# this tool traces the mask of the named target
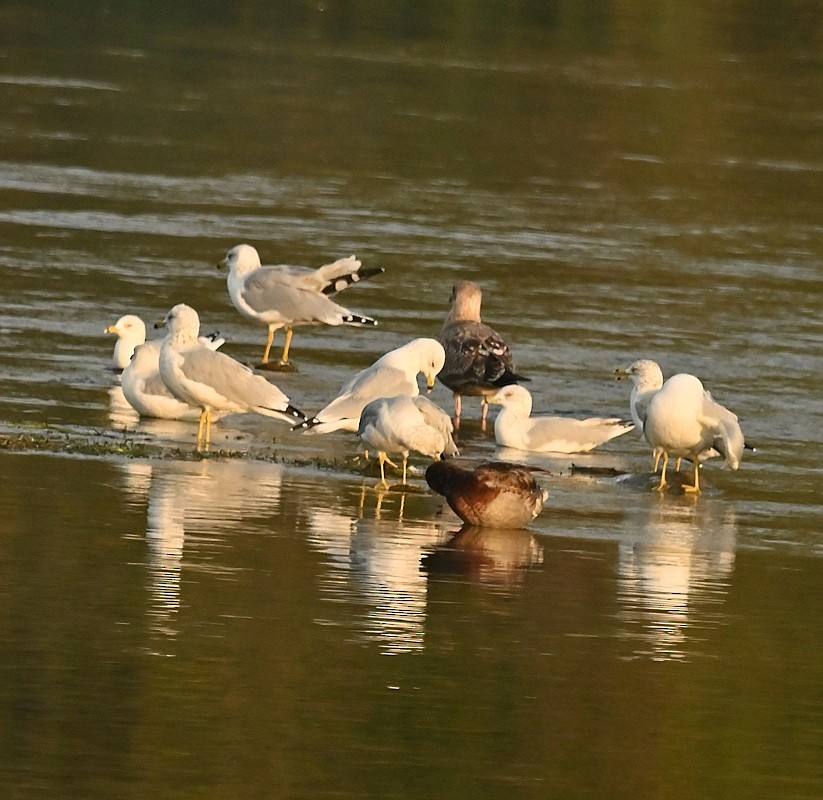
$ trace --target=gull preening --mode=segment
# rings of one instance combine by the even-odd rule
[[[446,356],[445,366],[439,375],[439,380],[453,392],[455,400],[455,417],[458,424],[462,413],[462,396],[480,396],[482,400],[482,414],[481,421],[484,426],[488,412],[488,398],[501,388],[528,379],[516,373],[512,353],[507,343],[495,330],[482,322],[480,315],[482,292],[478,284],[471,281],[459,281],[454,285],[450,299],[450,308],[441,331],[440,340],[444,347]]]
[[[362,412],[357,433],[364,444],[378,453],[382,486],[388,488],[384,470],[386,462],[393,467],[398,467],[389,458],[389,454],[402,454],[402,484],[407,484],[407,466],[409,454],[413,451],[437,460],[441,455],[452,456],[457,455],[458,451],[452,436],[453,428],[450,416],[426,397],[401,395],[393,397],[382,397],[367,404]]]
[[[645,416],[644,436],[653,449],[661,451],[663,462],[660,482],[656,489],[662,492],[667,486],[666,474],[669,458],[686,458],[694,463],[693,486],[684,486],[684,492],[699,493],[699,466],[701,461],[718,454],[725,457],[725,466],[737,470],[746,444],[736,415],[714,400],[698,378],[691,374],[681,373],[669,378],[651,399]]]
[[[381,356],[369,367],[357,373],[341,390],[339,395],[313,417],[297,426],[313,433],[326,433],[338,430],[357,431],[361,413],[368,403],[382,397],[391,397],[400,395],[415,396],[419,395],[417,376],[421,373],[425,375],[428,389],[432,390],[437,375],[443,367],[445,359],[444,349],[438,341],[430,338],[418,338]]]
[[[498,445],[528,451],[562,453],[574,453],[587,452],[618,436],[634,429],[634,425],[619,418],[594,418],[582,419],[560,416],[530,416],[532,408],[532,395],[523,387],[511,384],[490,397],[488,402],[502,405],[501,410],[494,421],[495,438]]]
[[[372,318],[357,314],[334,302],[331,297],[349,286],[369,277],[382,273],[384,268],[361,270],[361,262],[352,255],[316,269],[286,265],[262,266],[257,249],[247,244],[241,244],[231,248],[219,265],[228,268],[227,284],[231,301],[240,313],[267,326],[269,335],[260,367],[286,369],[290,368],[289,353],[294,327],[315,324],[362,326],[373,326],[378,323]],[[281,359],[272,366],[269,357],[275,333],[280,328],[286,329],[286,339]]]
[[[164,321],[169,331],[161,346],[159,363],[162,380],[177,399],[201,410],[198,431],[198,449],[209,449],[211,425],[214,412],[256,413],[292,423],[305,419],[305,415],[290,404],[287,396],[271,383],[228,355],[211,349],[198,340],[200,318],[194,309],[184,304],[178,304],[169,311]]]
[[[453,460],[443,460],[431,464],[426,472],[427,483],[436,492],[445,497],[452,510],[465,522],[473,526],[516,529],[525,527],[541,513],[549,492],[539,486],[532,473],[528,468],[503,462],[484,462],[476,466],[465,466]]]

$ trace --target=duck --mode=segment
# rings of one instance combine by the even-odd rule
[[[453,459],[433,462],[426,470],[426,481],[431,489],[444,497],[451,508],[465,523],[472,526],[509,529],[518,529],[526,527],[541,513],[549,493],[539,486],[532,473],[528,468],[504,462],[486,461],[476,465],[464,465]]]

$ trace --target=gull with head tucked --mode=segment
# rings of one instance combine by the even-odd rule
[[[378,451],[382,487],[388,488],[384,470],[386,462],[393,467],[397,466],[387,457],[391,453],[400,453],[402,457],[402,484],[407,484],[407,466],[409,454],[413,451],[437,460],[444,454],[448,456],[457,455],[458,451],[452,436],[453,428],[450,416],[426,397],[401,395],[393,397],[382,397],[367,404],[361,414],[357,433],[365,445]]]
[[[698,378],[682,372],[669,378],[652,398],[647,409],[644,426],[644,436],[651,446],[662,453],[663,463],[660,482],[656,489],[662,492],[667,486],[666,475],[669,457],[686,458],[694,463],[694,478],[692,486],[684,486],[684,492],[699,493],[699,462],[716,454],[724,456],[726,466],[734,470],[738,468],[746,443],[736,415],[714,400]]]
[[[436,376],[443,367],[445,355],[442,345],[436,340],[428,338],[418,338],[383,355],[369,367],[356,374],[341,390],[339,395],[313,417],[297,426],[313,433],[326,433],[338,430],[357,431],[361,413],[366,405],[373,400],[400,395],[413,396],[419,395],[417,375],[422,372],[426,377],[428,391],[433,388]]]
[[[378,324],[372,318],[356,314],[333,301],[331,297],[349,286],[369,277],[382,273],[384,268],[361,270],[361,262],[352,255],[316,269],[286,265],[262,266],[257,249],[247,244],[241,244],[231,248],[217,267],[228,267],[227,285],[232,303],[240,313],[267,326],[268,338],[260,368],[288,370],[293,368],[289,361],[289,352],[294,326],[324,324],[330,325],[371,326]],[[279,328],[286,328],[286,341],[280,361],[272,364],[269,357],[275,333]]]
[[[495,421],[495,440],[501,446],[536,452],[573,453],[587,452],[616,437],[634,429],[634,425],[617,418],[598,418],[580,419],[558,416],[543,416],[531,417],[532,396],[524,387],[513,385],[504,388],[488,399],[490,403],[500,404],[502,408]]]
[[[161,378],[178,400],[201,409],[198,433],[198,449],[208,449],[210,442],[210,430],[214,412],[246,413],[253,412],[292,423],[304,419],[305,415],[290,404],[287,396],[275,386],[239,362],[225,354],[211,349],[198,340],[199,328],[199,317],[194,309],[184,304],[178,304],[169,311],[164,321],[169,331],[161,346],[159,363]]]

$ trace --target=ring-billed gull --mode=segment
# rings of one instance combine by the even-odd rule
[[[532,395],[523,387],[511,384],[489,398],[489,402],[501,405],[501,409],[495,421],[495,438],[498,445],[523,450],[539,452],[570,453],[586,452],[616,437],[634,429],[634,425],[618,418],[597,418],[581,419],[559,416],[546,416],[530,417],[532,406]]]
[[[482,293],[478,284],[470,281],[460,281],[454,285],[450,299],[451,306],[441,331],[440,340],[444,347],[446,355],[445,365],[438,377],[441,382],[454,393],[456,423],[459,424],[462,410],[462,396],[480,396],[482,400],[482,424],[484,428],[488,412],[488,398],[502,387],[530,379],[516,374],[512,353],[509,346],[495,330],[482,322],[480,316]]]
[[[372,318],[356,314],[329,298],[349,286],[366,278],[382,273],[384,268],[361,270],[361,262],[353,256],[341,259],[316,269],[286,265],[262,266],[257,250],[250,245],[241,244],[231,248],[218,266],[228,268],[227,286],[232,303],[240,313],[267,326],[269,335],[260,367],[275,369],[290,369],[289,353],[294,327],[302,325],[326,324],[331,325],[375,326],[377,322]],[[286,339],[281,359],[274,365],[268,361],[276,330],[286,328]]]
[[[662,388],[664,381],[662,370],[655,360],[641,359],[635,361],[626,368],[619,368],[614,371],[618,378],[629,378],[633,383],[630,395],[630,411],[637,430],[643,435],[646,416],[652,397]],[[656,472],[662,451],[655,450],[654,457],[653,471]]]
[[[114,370],[123,370],[128,366],[136,347],[146,342],[146,327],[144,321],[138,316],[131,314],[122,315],[113,325],[106,327],[104,333],[117,335],[117,339],[112,356],[112,365]]]
[[[328,404],[312,418],[298,425],[313,433],[326,433],[338,430],[357,431],[362,410],[370,401],[383,397],[402,395],[419,396],[417,374],[424,373],[429,391],[433,388],[436,376],[442,368],[445,360],[445,353],[441,344],[436,340],[428,338],[418,338],[383,355],[370,366],[356,374],[341,390],[337,397]]]
[[[398,467],[387,457],[391,453],[400,453],[403,459],[402,466],[403,484],[407,484],[407,464],[410,451],[437,459],[443,454],[450,456],[458,454],[452,435],[453,428],[450,417],[441,409],[427,398],[422,396],[412,397],[402,395],[393,397],[382,397],[367,404],[362,411],[357,434],[367,447],[377,450],[381,476],[381,485],[388,487],[384,470],[386,462],[393,467]]]
[[[132,314],[127,314],[120,317],[114,324],[107,327],[103,332],[109,334],[115,334],[117,338],[112,357],[112,365],[115,370],[125,370],[129,365],[136,348],[147,342],[147,329],[145,323],[139,316]],[[216,331],[205,336],[200,337],[204,344],[214,349],[218,349],[226,340]],[[159,351],[162,339],[156,339],[149,342]]]
[[[137,346],[129,364],[122,372],[121,385],[125,398],[140,416],[164,419],[191,420],[199,419],[201,409],[178,400],[167,387],[159,372],[159,363],[162,340],[152,340]],[[210,349],[216,349],[224,343],[225,339],[210,339],[202,337],[198,340]],[[211,415],[213,420],[219,419],[224,413]]]
[[[542,511],[548,492],[539,486],[528,468],[501,462],[484,462],[476,466],[466,467],[453,460],[441,460],[430,465],[426,472],[427,483],[436,492],[445,497],[452,510],[466,523],[476,526],[498,528],[524,528]]]
[[[169,331],[161,346],[160,357],[160,371],[163,381],[177,399],[201,409],[198,431],[198,449],[208,449],[213,411],[221,411],[243,413],[253,412],[292,423],[304,419],[305,415],[289,404],[288,397],[275,386],[226,354],[212,350],[198,341],[199,317],[194,309],[184,304],[178,304],[169,311],[164,319]]]
[[[724,456],[726,466],[734,470],[738,468],[746,444],[736,415],[714,400],[698,378],[690,374],[680,373],[669,378],[652,398],[647,409],[643,434],[651,446],[662,451],[663,463],[660,484],[656,487],[659,492],[667,487],[666,474],[669,457],[686,458],[694,463],[694,485],[683,487],[686,492],[699,493],[699,465],[702,460],[716,454]]]

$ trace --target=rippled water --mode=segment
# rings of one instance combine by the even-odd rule
[[[657,9],[459,3],[415,10],[253,3],[191,10],[148,4],[96,5],[80,27],[62,3],[15,6],[0,44],[0,276],[0,432],[13,436],[168,445],[167,459],[0,452],[2,659],[0,781],[9,797],[99,796],[448,797],[819,797],[822,789],[820,657],[823,280],[820,9],[738,3]],[[699,499],[646,492],[647,447],[632,433],[585,457],[552,458],[497,451],[472,402],[458,439],[464,456],[500,455],[540,466],[550,505],[526,532],[460,531],[455,517],[415,477],[416,492],[377,494],[351,461],[359,448],[346,434],[305,438],[260,418],[228,417],[214,433],[220,447],[279,460],[177,458],[194,448],[194,425],[136,419],[108,367],[112,344],[101,331],[127,311],[153,322],[181,300],[198,308],[205,328],[222,330],[229,354],[251,363],[261,354],[265,334],[233,311],[216,260],[240,240],[255,244],[266,261],[317,265],[350,252],[387,272],[347,293],[349,306],[381,320],[377,330],[298,329],[292,353],[301,371],[274,378],[299,407],[317,411],[352,373],[412,337],[438,333],[455,279],[474,278],[484,289],[484,317],[510,340],[540,412],[627,414],[628,388],[611,374],[640,356],[658,359],[667,374],[690,370],[736,413],[756,450],[734,474],[708,462]],[[573,471],[572,464],[640,475],[627,481]],[[448,409],[452,398],[439,386],[431,396]]]

